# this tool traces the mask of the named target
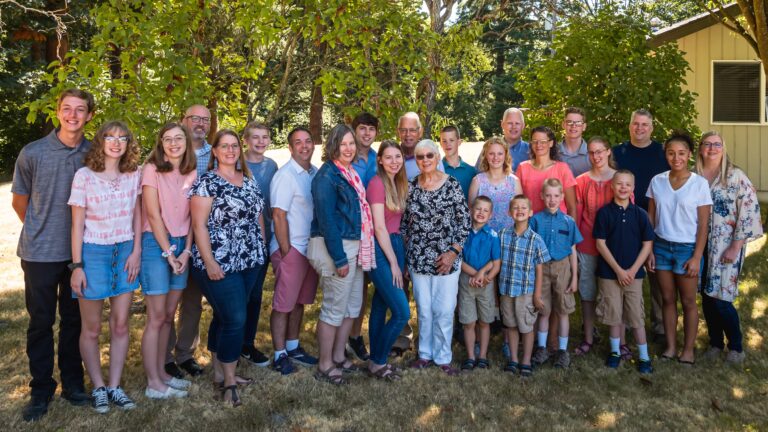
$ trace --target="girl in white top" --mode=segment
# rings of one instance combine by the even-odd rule
[[[140,171],[138,167],[139,148],[135,138],[123,122],[111,121],[103,125],[95,135],[93,144],[86,157],[84,166],[74,176],[69,202],[72,212],[72,265],[71,286],[74,297],[78,298],[82,324],[79,343],[82,358],[94,388],[92,392],[92,406],[98,413],[107,413],[111,404],[123,409],[133,409],[135,404],[120,387],[121,377],[129,346],[129,313],[133,292],[138,286],[141,252]],[[110,328],[109,382],[107,387],[102,376],[99,342],[102,324],[103,301],[108,298],[110,302],[109,324]]]
[[[696,298],[701,263],[707,239],[709,218],[712,202],[709,186],[706,179],[690,171],[688,165],[694,146],[692,138],[685,133],[674,132],[664,145],[665,155],[671,169],[653,177],[646,195],[649,199],[649,217],[657,235],[652,252],[648,259],[648,270],[657,273],[663,300],[662,310],[667,346],[661,358],[670,359],[676,356],[677,296],[679,292],[683,309],[684,321],[684,345],[678,360],[681,364],[692,365],[694,361],[694,344],[698,326],[698,313]]]

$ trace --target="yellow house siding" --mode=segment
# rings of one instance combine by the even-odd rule
[[[754,61],[759,60],[757,55],[746,41],[720,24],[716,24],[677,40],[678,46],[683,52],[692,70],[687,73],[686,80],[688,89],[698,94],[695,105],[698,111],[697,124],[702,131],[718,130],[723,136],[728,148],[728,153],[732,160],[743,169],[760,192],[761,199],[768,200],[768,124],[711,124],[711,90],[712,62],[719,60],[735,60]]]

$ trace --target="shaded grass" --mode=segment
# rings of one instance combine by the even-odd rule
[[[489,355],[493,368],[451,378],[434,369],[408,372],[400,383],[386,383],[357,375],[351,377],[351,385],[339,388],[313,380],[311,369],[301,368],[299,373],[284,378],[269,370],[243,365],[239,372],[256,378],[256,383],[241,392],[245,405],[233,410],[213,401],[209,373],[195,380],[190,399],[156,402],[143,397],[145,383],[140,352],[140,338],[144,322],[144,313],[134,313],[131,322],[131,345],[123,381],[125,390],[139,403],[136,411],[124,412],[114,409],[103,417],[86,408],[75,408],[57,396],[43,420],[33,426],[22,422],[20,412],[29,397],[27,360],[24,349],[27,318],[21,289],[0,291],[0,353],[0,417],[4,422],[2,430],[177,430],[320,430],[343,431],[392,430],[588,430],[599,429],[644,430],[768,430],[768,354],[765,347],[768,274],[768,244],[765,237],[749,246],[752,253],[746,260],[737,307],[740,311],[748,356],[743,368],[729,366],[720,361],[707,364],[701,361],[693,369],[655,359],[660,347],[651,347],[656,372],[649,379],[641,379],[631,362],[614,371],[602,366],[608,347],[599,346],[585,358],[575,358],[569,371],[560,371],[548,366],[538,369],[532,379],[526,381],[501,372],[500,334],[493,338]],[[264,352],[272,352],[268,329],[273,282],[271,272],[265,285],[264,303],[256,345]],[[319,310],[318,303],[307,308],[302,343],[310,352],[317,353],[314,330]],[[578,311],[572,319],[572,347],[581,338]],[[707,345],[706,328],[702,319],[696,346],[700,353]],[[108,330],[105,322],[102,343],[103,364],[108,364]],[[203,345],[198,349],[198,359],[205,365],[211,360]],[[464,359],[463,348],[454,344],[454,363]],[[205,306],[203,324],[210,321],[210,308]],[[20,288],[20,269],[13,282],[5,282]],[[202,340],[206,340],[206,326],[202,326]],[[401,365],[415,356],[409,352]]]

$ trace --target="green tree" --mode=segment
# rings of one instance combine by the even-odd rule
[[[646,41],[651,32],[648,26],[611,7],[605,7],[592,16],[571,18],[555,33],[551,48],[551,55],[538,54],[518,77],[517,89],[524,95],[528,125],[547,125],[558,131],[564,107],[573,106],[583,107],[587,112],[590,134],[604,135],[612,144],[627,139],[627,126],[631,112],[640,108],[649,109],[656,118],[655,133],[659,136],[665,135],[672,129],[681,128],[694,132],[696,114],[693,93],[683,89],[685,73],[690,67],[676,45],[668,44],[651,50]]]

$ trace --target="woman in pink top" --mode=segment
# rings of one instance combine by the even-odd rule
[[[86,157],[84,166],[74,176],[69,204],[72,211],[72,242],[71,285],[74,297],[78,299],[82,324],[79,344],[82,358],[94,388],[92,392],[92,406],[99,413],[107,413],[111,404],[123,409],[131,409],[136,406],[119,385],[129,346],[129,334],[128,321],[133,291],[138,287],[141,253],[140,235],[141,231],[140,180],[141,174],[138,168],[139,146],[124,122],[109,121],[96,132],[93,144]],[[104,301],[108,297],[110,301],[109,323],[111,335],[110,350],[109,382],[107,387],[102,376],[99,343]]]
[[[566,163],[558,161],[558,147],[555,143],[556,139],[554,132],[548,127],[540,126],[532,129],[530,145],[531,160],[520,163],[517,170],[517,176],[521,182],[523,193],[531,200],[532,212],[537,213],[544,209],[545,205],[541,196],[541,189],[544,181],[550,178],[556,178],[562,183],[565,197],[560,206],[560,210],[577,220],[575,181],[572,172]]]
[[[371,376],[391,381],[400,379],[400,375],[387,362],[390,351],[401,331],[410,318],[410,308],[404,291],[403,272],[405,256],[404,242],[399,228],[408,193],[408,183],[404,167],[404,159],[399,145],[392,140],[386,140],[381,143],[377,156],[377,175],[372,178],[368,186],[366,194],[371,207],[374,226],[375,242],[376,268],[370,271],[370,277],[375,287],[369,319],[369,337],[371,352],[368,369]],[[385,321],[388,308],[390,312],[390,320]]]
[[[606,140],[600,137],[592,137],[588,143],[588,154],[592,169],[576,178],[576,185],[577,215],[576,222],[583,239],[577,246],[579,273],[579,293],[581,298],[584,339],[574,352],[577,356],[587,354],[591,349],[594,342],[595,303],[597,294],[596,271],[599,256],[592,233],[597,211],[613,199],[611,180],[616,171],[611,152],[610,146]]]
[[[147,318],[142,340],[142,354],[147,380],[146,397],[153,399],[166,399],[172,397],[185,397],[192,382],[170,376],[164,369],[165,358],[170,329],[182,291],[187,284],[192,243],[192,235],[188,192],[197,177],[196,160],[191,137],[185,126],[170,122],[159,131],[155,145],[143,169],[142,183],[143,211],[142,253],[140,278],[147,309]]]

